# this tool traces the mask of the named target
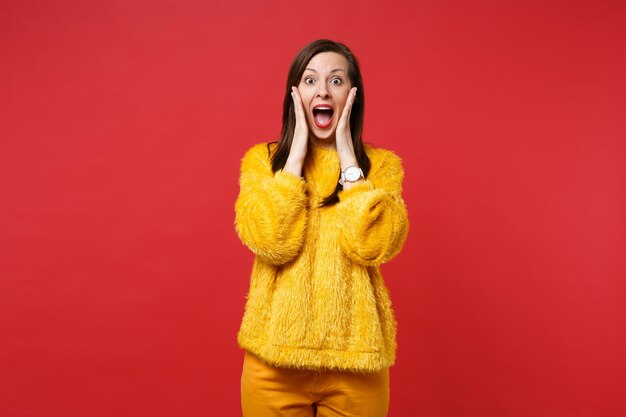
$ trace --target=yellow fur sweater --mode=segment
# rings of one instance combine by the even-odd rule
[[[242,159],[239,195],[235,205],[235,225],[238,236],[255,255],[244,315],[238,335],[239,345],[271,364],[302,369],[335,369],[359,371],[376,371],[394,364],[396,349],[396,324],[388,292],[378,266],[389,260],[400,251],[409,230],[406,207],[401,195],[403,171],[400,159],[393,152],[366,146],[366,151],[371,161],[371,169],[366,180],[339,194],[339,202],[334,206],[319,208],[320,202],[334,190],[341,171],[337,151],[310,145],[303,167],[303,178],[282,171],[272,172],[267,144],[260,144],[251,148]]]

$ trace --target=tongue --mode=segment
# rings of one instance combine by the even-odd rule
[[[332,117],[332,113],[331,112],[323,111],[319,111],[315,116],[315,120],[318,125],[320,125],[324,126],[328,125]]]

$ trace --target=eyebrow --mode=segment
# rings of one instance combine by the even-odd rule
[[[339,71],[343,71],[345,74],[345,70],[344,70],[340,68],[337,68],[332,70],[331,69],[330,73],[338,72]],[[317,73],[318,72],[314,69],[312,68],[305,68],[305,72],[307,70],[312,71]]]

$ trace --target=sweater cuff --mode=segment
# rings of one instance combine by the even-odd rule
[[[303,177],[298,177],[288,172],[285,172],[281,170],[277,170],[274,175],[274,179],[277,185],[284,189],[291,190],[295,193],[299,193],[304,194],[306,191],[306,182]]]
[[[344,190],[340,191],[337,195],[340,201],[342,201],[346,199],[350,199],[352,196],[357,195],[364,191],[370,191],[376,189],[370,180],[366,180],[359,182],[355,184],[348,190]]]

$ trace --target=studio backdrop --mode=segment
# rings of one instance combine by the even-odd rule
[[[410,231],[403,253],[382,268],[398,321],[398,357],[391,371],[391,417],[624,417],[626,299],[626,5],[619,1],[382,1],[308,2],[290,1],[4,0],[0,6],[0,417],[43,417],[238,416],[242,352],[236,344],[253,258],[234,233],[234,210],[241,158],[250,145],[278,139],[287,70],[299,48],[320,37],[347,43],[359,60],[364,78],[366,143],[396,151],[405,167],[404,194],[410,217]]]

